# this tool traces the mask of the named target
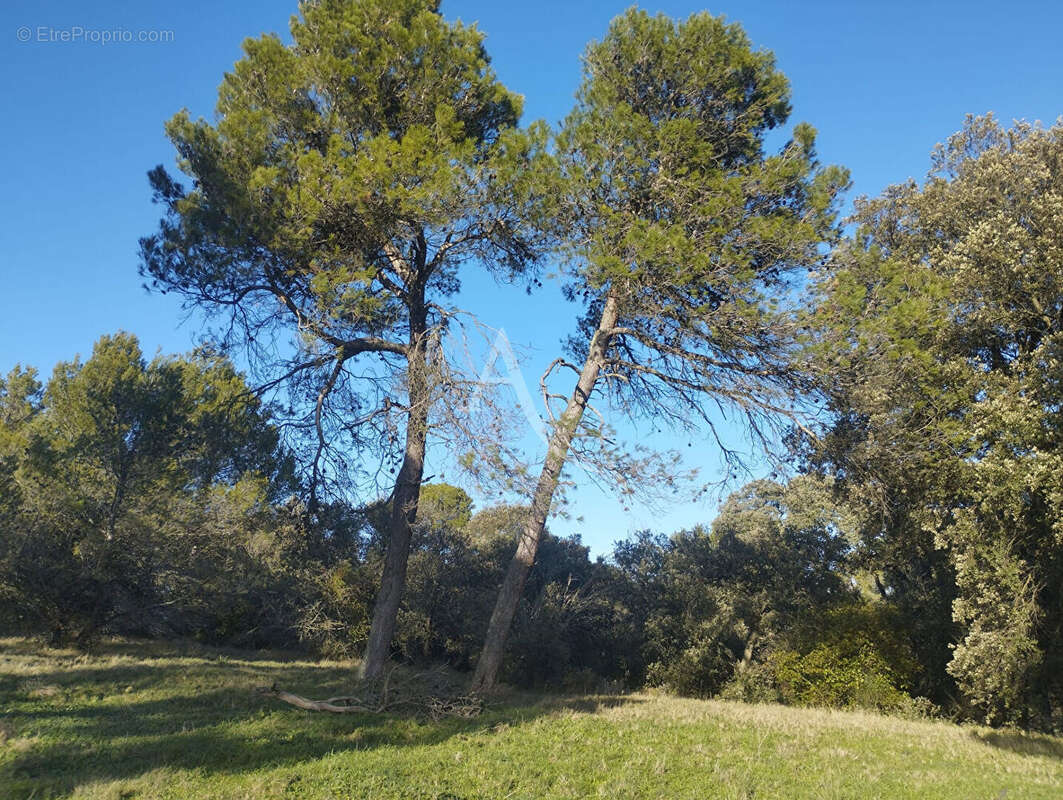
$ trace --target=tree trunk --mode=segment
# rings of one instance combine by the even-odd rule
[[[423,475],[430,399],[428,386],[425,312],[422,304],[411,312],[411,330],[408,357],[408,390],[409,412],[403,461],[393,491],[389,522],[389,536],[380,589],[375,602],[369,637],[360,672],[362,679],[380,679],[388,661],[400,602],[405,585],[409,552]]]
[[[617,302],[611,291],[606,299],[599,325],[589,346],[588,353],[575,389],[551,436],[545,460],[528,515],[523,525],[516,551],[505,576],[490,620],[483,649],[477,663],[470,687],[472,692],[488,692],[494,688],[501,663],[506,639],[537,552],[570,445],[605,361],[612,330],[618,319]]]

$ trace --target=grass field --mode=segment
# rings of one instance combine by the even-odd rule
[[[254,692],[255,687],[276,682],[283,688],[315,696],[339,695],[350,683],[350,663],[294,661],[281,656],[130,643],[107,643],[96,656],[46,649],[24,640],[0,640],[0,798],[411,798],[461,799],[482,798],[1063,798],[1063,740],[938,722],[911,721],[868,714],[691,700],[647,694],[553,698],[514,695],[492,702],[479,718],[432,720],[363,714],[333,715],[306,713]]]

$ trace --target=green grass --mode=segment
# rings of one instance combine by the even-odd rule
[[[515,695],[493,703],[480,718],[435,721],[376,715],[332,715],[305,713],[253,692],[254,687],[271,683],[316,697],[339,693],[350,684],[351,663],[294,661],[277,654],[254,654],[145,644],[109,643],[95,656],[45,649],[24,640],[0,640],[0,798],[398,798],[766,798],[1063,798],[1063,740],[938,722],[911,721],[869,714],[692,700],[647,694],[553,698]]]

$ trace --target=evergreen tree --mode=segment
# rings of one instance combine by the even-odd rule
[[[538,546],[563,469],[575,442],[580,451],[606,440],[599,425],[584,418],[593,394],[608,393],[629,413],[684,426],[695,420],[712,425],[707,405],[717,403],[740,411],[756,433],[791,405],[790,396],[799,383],[789,361],[796,344],[796,325],[785,307],[791,281],[821,261],[820,247],[834,236],[834,203],[848,176],[839,168],[819,169],[813,155],[813,128],[801,123],[778,155],[765,154],[764,135],[787,121],[790,87],[768,51],[754,51],[741,27],[700,12],[682,22],[632,9],[612,22],[605,39],[588,47],[576,108],[565,122],[558,141],[567,203],[569,294],[587,307],[572,347],[578,381],[555,425],[516,554],[504,581],[473,681],[474,689],[489,689],[494,684],[511,620]],[[627,475],[629,485],[648,480],[648,476]]]
[[[156,199],[168,209],[159,232],[143,241],[143,265],[156,289],[179,292],[190,305],[227,317],[225,345],[239,345],[267,386],[287,386],[303,430],[309,431],[310,510],[316,510],[318,489],[327,478],[342,478],[352,459],[351,447],[371,447],[399,460],[391,496],[388,550],[363,669],[367,677],[379,677],[387,658],[403,587],[434,405],[460,400],[460,386],[446,362],[441,339],[455,312],[446,302],[459,290],[462,265],[473,265],[509,279],[523,273],[538,258],[540,233],[532,222],[543,198],[533,165],[544,156],[542,130],[516,128],[522,100],[495,79],[478,29],[444,21],[434,0],[322,0],[303,3],[291,26],[291,46],[272,35],[245,41],[244,55],[220,86],[216,122],[194,121],[182,111],[166,127],[193,187],[183,188],[160,167],[150,173]]]

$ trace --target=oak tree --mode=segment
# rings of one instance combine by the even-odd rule
[[[1063,518],[1063,444],[1059,413],[1063,396],[1063,276],[1059,254],[1063,233],[1063,127],[1018,123],[1006,129],[989,115],[968,118],[963,128],[936,148],[927,181],[898,184],[856,205],[856,234],[838,248],[818,283],[812,326],[816,333],[816,363],[833,412],[831,424],[810,450],[813,464],[835,473],[850,503],[863,512],[863,556],[878,575],[880,593],[903,612],[920,661],[929,669],[927,693],[948,700],[958,687],[974,714],[988,721],[1051,725],[1063,707],[1061,526]]]

